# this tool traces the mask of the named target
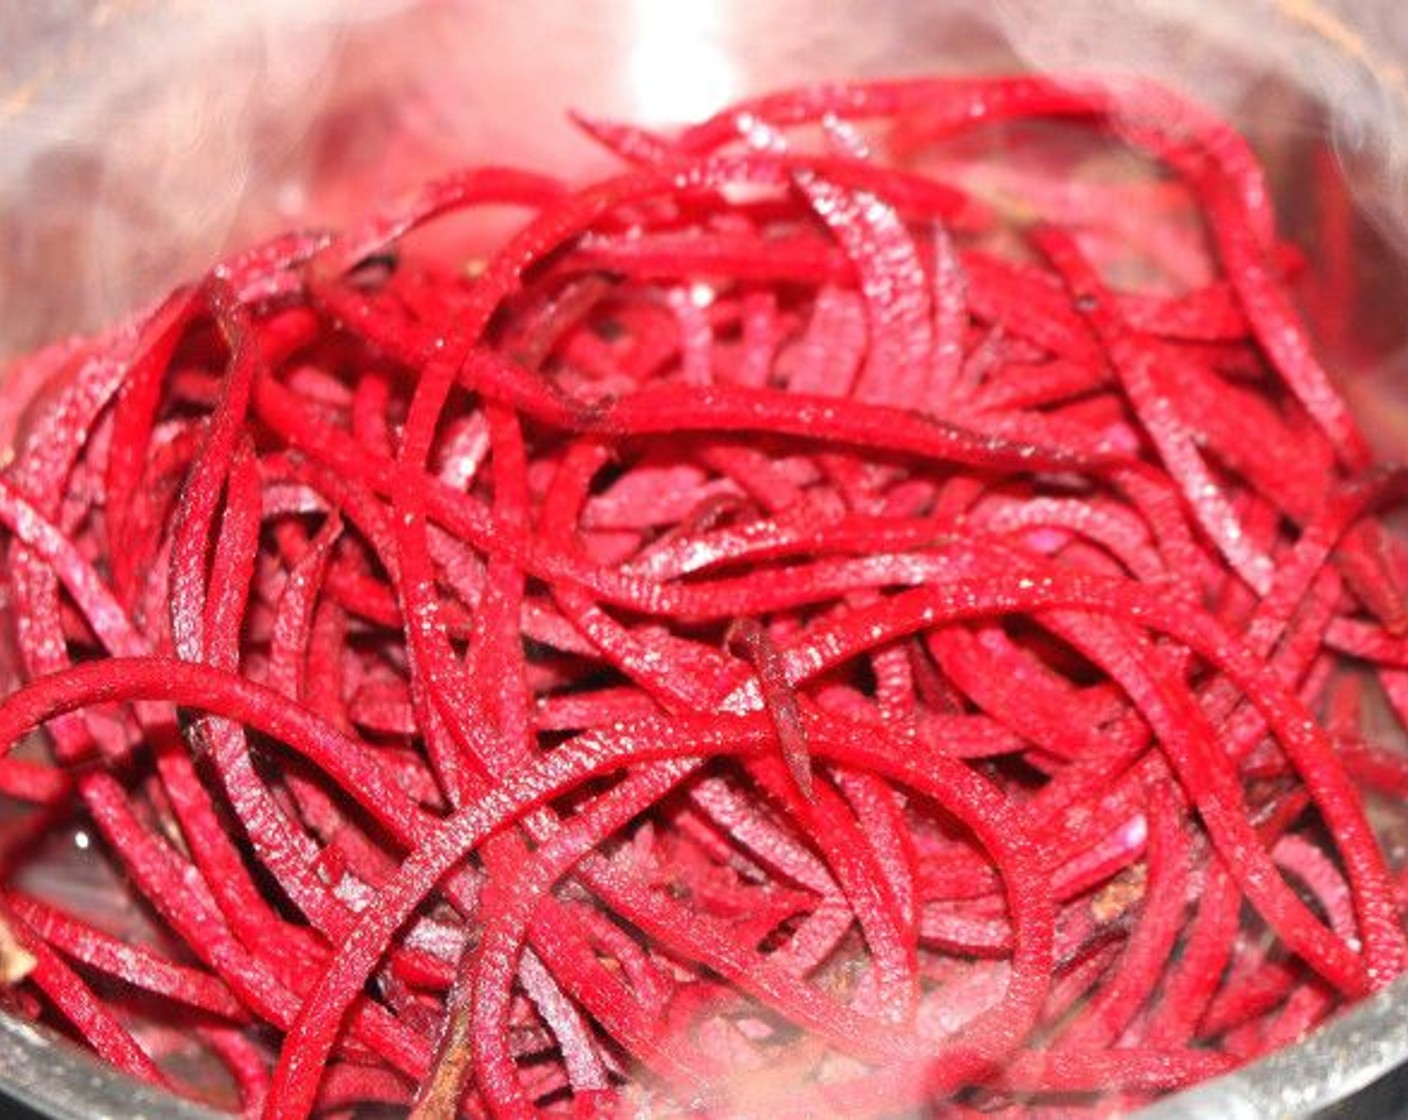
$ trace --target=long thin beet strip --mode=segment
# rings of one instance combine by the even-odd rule
[[[776,730],[783,760],[802,797],[809,802],[816,800],[805,730],[795,696],[788,683],[776,647],[756,620],[742,619],[730,625],[727,640],[730,645],[740,645],[756,669],[764,704]]]
[[[1160,394],[1150,375],[1157,356],[1109,310],[1107,291],[1067,236],[1047,229],[1036,234],[1037,245],[1047,254],[1066,279],[1077,306],[1083,308],[1101,338],[1134,409],[1156,445],[1167,470],[1182,487],[1186,503],[1195,510],[1203,529],[1217,542],[1227,561],[1259,594],[1266,595],[1271,577],[1271,560],[1258,552],[1208,470],[1190,435],[1169,422],[1167,398]]]
[[[205,973],[172,962],[138,945],[128,944],[93,926],[26,896],[10,895],[6,901],[11,910],[48,943],[76,961],[136,986],[196,1008],[234,1019],[244,1017],[244,1007],[226,987]]]
[[[114,1013],[30,926],[26,921],[6,905],[0,905],[0,918],[14,944],[12,951],[20,951],[30,955],[28,974],[34,984],[53,1004],[60,1014],[82,1032],[100,1056],[128,1074],[157,1085],[169,1087],[171,1082],[150,1057],[136,1042]]]

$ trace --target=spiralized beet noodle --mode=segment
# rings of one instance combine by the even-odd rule
[[[671,135],[582,120],[619,169],[583,186],[496,166],[455,172],[351,230],[284,236],[232,259],[100,336],[65,341],[19,362],[11,382],[43,388],[5,408],[18,434],[0,480],[6,628],[15,682],[0,707],[0,789],[13,801],[0,912],[3,1005],[66,1031],[125,1072],[207,1103],[275,1117],[338,1116],[385,1104],[424,1118],[489,1114],[1020,1115],[1131,1107],[1280,1047],[1405,970],[1402,884],[1370,826],[1365,803],[1408,794],[1401,730],[1408,713],[1408,551],[1381,520],[1403,498],[1403,477],[1372,460],[1303,323],[1291,285],[1311,265],[1278,237],[1258,162],[1229,126],[1151,86],[1102,87],[1023,77],[817,86],[756,99]],[[124,924],[49,891],[54,845],[79,832],[116,876]],[[517,229],[484,259],[466,259],[438,219],[511,208]]]

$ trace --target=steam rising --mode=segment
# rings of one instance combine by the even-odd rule
[[[998,17],[1002,31],[1025,62],[1034,67],[1062,71],[1112,70],[1142,75],[1186,91],[1223,112],[1243,129],[1260,138],[1327,128],[1346,167],[1346,181],[1361,203],[1402,252],[1408,252],[1408,68],[1408,19],[1397,0],[1248,0],[1233,5],[1210,0],[1144,0],[1112,17],[1110,5],[1096,0],[1065,0],[1057,5],[1035,0],[999,0]]]
[[[1223,110],[1266,145],[1324,130],[1323,102],[1358,198],[1403,251],[1408,251],[1408,83],[1400,58],[1408,53],[1408,27],[1395,0],[1250,0],[1242,4],[1149,0],[1120,6],[1118,19],[1101,0],[956,0],[939,6],[922,0],[684,0],[670,5],[670,24],[645,0],[412,3],[407,0],[256,0],[236,5],[204,0],[65,0],[0,6],[0,356],[103,321],[163,291],[223,250],[281,226],[341,220],[409,187],[429,170],[485,157],[564,170],[600,158],[566,125],[565,109],[658,123],[667,116],[698,113],[738,93],[816,78],[1010,67],[1015,59],[1043,68],[1132,71],[1161,79]],[[680,29],[700,40],[691,53]]]

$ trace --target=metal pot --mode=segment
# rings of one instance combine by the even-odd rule
[[[417,181],[424,171],[491,150],[497,158],[571,171],[601,159],[567,126],[565,108],[653,123],[694,117],[739,94],[811,79],[1026,66],[1137,71],[1209,100],[1248,131],[1266,159],[1293,233],[1313,161],[1331,145],[1348,172],[1322,189],[1352,191],[1365,223],[1364,292],[1354,330],[1373,345],[1341,370],[1373,440],[1390,454],[1408,449],[1408,394],[1394,385],[1404,328],[1387,295],[1405,291],[1408,227],[1408,80],[1395,59],[1408,53],[1408,25],[1395,1],[1248,0],[1236,5],[1147,0],[1118,7],[1086,0],[1063,3],[895,0],[594,0],[568,5],[548,0],[469,0],[437,5],[379,0],[250,3],[65,1],[4,6],[0,23],[0,359],[70,329],[91,327],[165,289],[227,246],[308,218],[333,222]],[[1284,1052],[1155,1105],[1148,1119],[1321,1116],[1408,1061],[1408,983],[1405,979]],[[46,1032],[0,1014],[0,1087],[46,1116],[188,1118],[216,1115],[131,1082]],[[1393,857],[1408,859],[1408,845],[1393,841]]]

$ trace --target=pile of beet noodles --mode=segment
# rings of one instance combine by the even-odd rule
[[[59,1027],[126,1072],[197,1099],[279,1118],[408,1105],[419,1117],[554,1112],[855,1115],[932,1107],[958,1117],[1132,1106],[1281,1046],[1404,970],[1403,894],[1365,813],[1407,793],[1408,551],[1379,518],[1403,497],[1400,475],[1374,465],[1296,310],[1313,264],[1278,238],[1259,164],[1227,125],[1157,89],[998,78],[822,86],[756,99],[671,136],[583,120],[620,169],[583,187],[496,166],[457,172],[351,230],[284,237],[240,255],[103,335],[57,343],[11,369],[6,419],[15,436],[0,483],[6,633],[16,682],[0,709],[1,790],[24,807],[4,834],[0,1001]],[[78,832],[122,885],[112,914],[83,912],[50,889],[55,845]],[[487,257],[458,252],[466,215],[511,207],[518,227]]]

